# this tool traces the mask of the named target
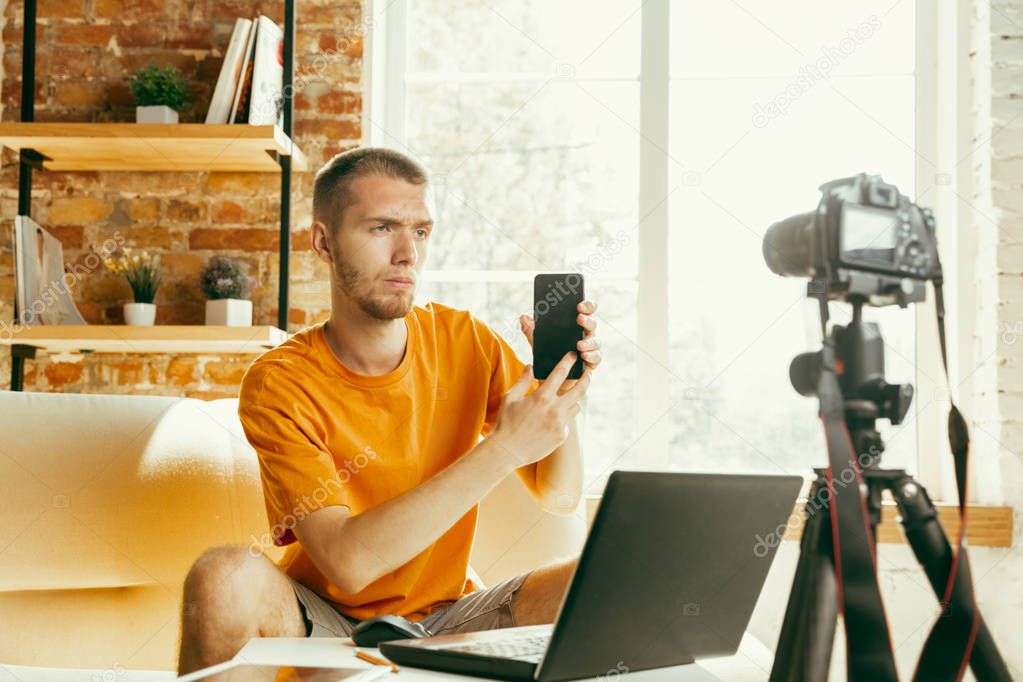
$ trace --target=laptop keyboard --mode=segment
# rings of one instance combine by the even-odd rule
[[[536,635],[522,636],[504,640],[479,642],[462,646],[448,647],[447,651],[456,651],[484,656],[525,660],[538,663],[542,658],[550,639],[550,633]]]

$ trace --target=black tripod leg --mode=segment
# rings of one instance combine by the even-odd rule
[[[827,508],[818,502],[822,497],[817,493],[821,482],[819,478],[812,488],[806,509],[806,522],[801,541],[799,558],[781,630],[770,677],[770,682],[827,682],[837,619],[837,597],[832,555],[831,533]]]
[[[906,537],[918,561],[924,570],[939,600],[944,591],[953,554],[951,546],[937,519],[937,513],[925,489],[909,476],[896,482],[890,489],[900,509]],[[1011,682],[1011,676],[981,615],[976,638],[970,660],[970,666],[978,682]]]

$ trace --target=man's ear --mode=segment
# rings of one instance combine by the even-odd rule
[[[316,220],[311,224],[310,233],[311,245],[314,251],[321,260],[328,263],[333,263],[333,258],[331,251],[332,246],[330,232],[329,228],[321,221]]]

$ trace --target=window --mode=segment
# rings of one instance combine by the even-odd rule
[[[664,0],[389,0],[375,8],[370,78],[372,93],[365,126],[370,142],[402,149],[426,164],[438,188],[437,226],[419,304],[432,300],[473,310],[528,359],[528,347],[517,328],[517,315],[531,309],[531,280],[536,271],[583,271],[589,297],[599,303],[599,332],[605,358],[583,416],[588,492],[597,492],[612,468],[656,468],[809,473],[808,467],[825,461],[814,401],[798,396],[788,382],[788,363],[795,354],[820,346],[815,306],[805,300],[805,281],[777,277],[764,265],[760,242],[769,223],[816,207],[819,183],[864,171],[880,174],[912,197],[915,193],[914,2],[668,2]],[[866,315],[883,321],[888,380],[911,382],[915,345],[912,312],[884,309]],[[911,415],[905,427],[881,431],[890,445],[885,465],[915,467],[916,437]],[[833,305],[833,318],[848,319],[847,311]]]

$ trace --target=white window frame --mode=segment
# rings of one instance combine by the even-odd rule
[[[958,248],[971,240],[960,232],[969,228],[956,194],[971,196],[969,168],[955,170],[962,151],[970,149],[970,84],[967,51],[970,27],[968,6],[916,0],[915,122],[917,155],[914,196],[926,194],[922,203],[933,208],[938,222],[944,264],[951,386],[969,373],[976,294],[971,285],[974,268],[971,251]],[[644,453],[644,467],[665,468],[669,460],[669,385],[664,367],[669,367],[668,290],[668,205],[660,199],[669,193],[668,149],[670,68],[670,0],[647,0],[641,10],[639,215],[644,216],[639,233],[637,343],[645,351],[637,355],[637,395],[642,402],[635,433],[643,434],[635,450]],[[366,34],[364,68],[363,144],[406,150],[405,135],[406,0],[366,0],[369,29]],[[917,418],[918,476],[936,500],[954,499],[954,486],[943,415],[932,409]],[[916,341],[918,367],[917,387],[923,375],[943,380],[936,337],[918,333]],[[928,304],[915,306],[918,329],[933,330],[933,295],[928,293]],[[952,394],[969,415],[970,395],[953,390]],[[467,273],[435,273],[441,279],[466,279]],[[950,177],[948,185],[935,186],[936,172]],[[491,273],[480,273],[480,280],[491,281]]]

